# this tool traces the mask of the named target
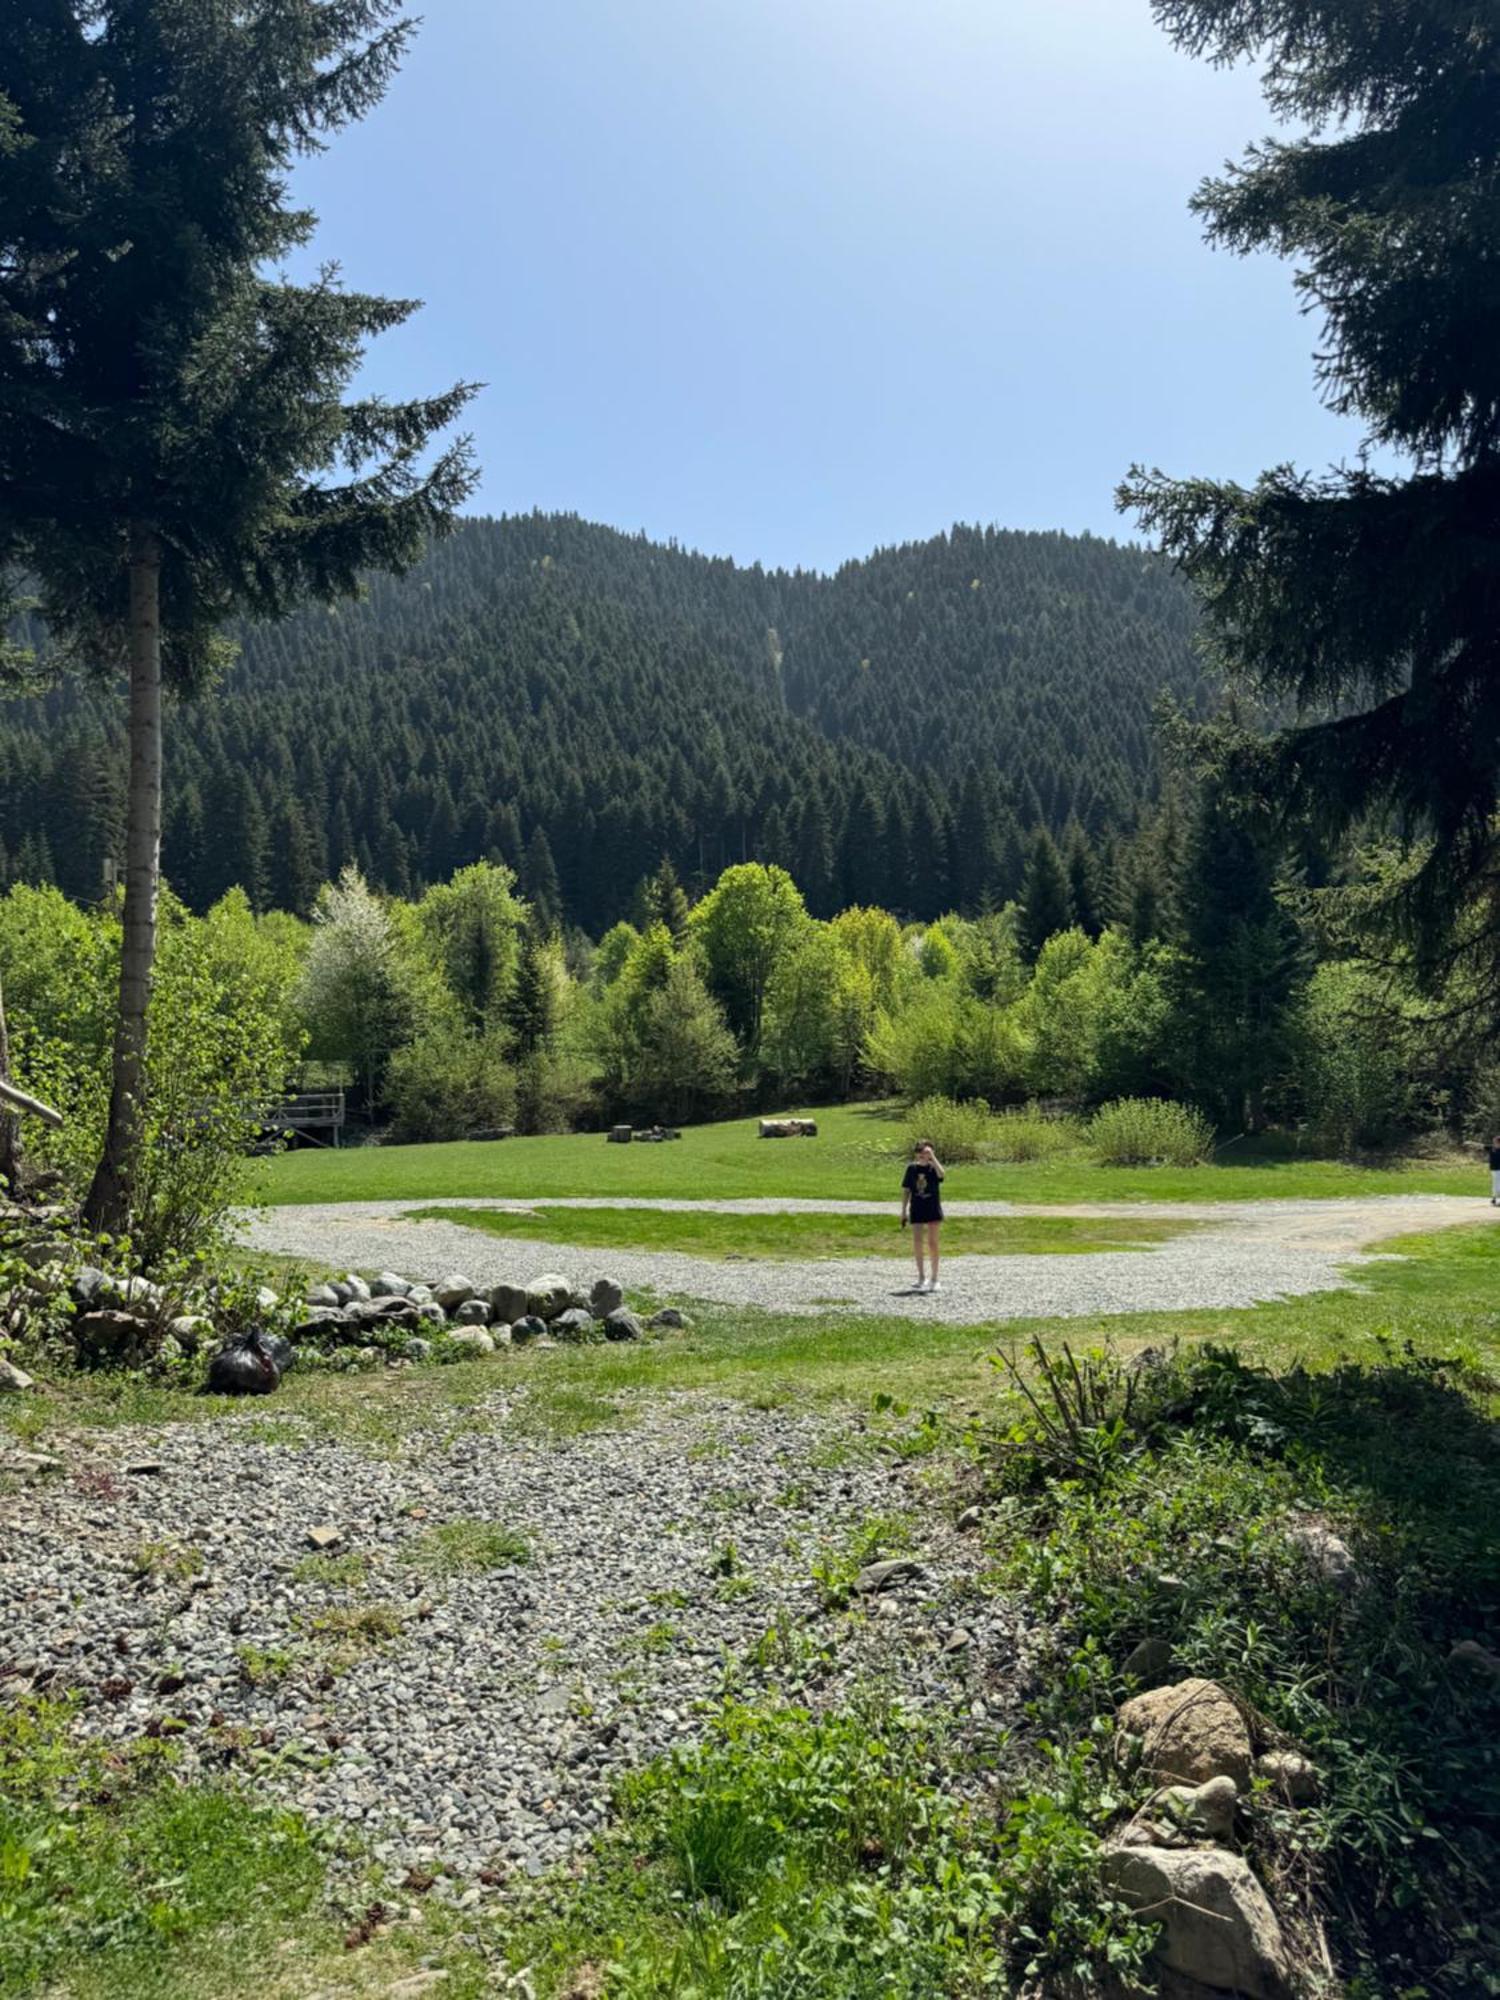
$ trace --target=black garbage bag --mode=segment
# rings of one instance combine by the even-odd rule
[[[289,1362],[291,1350],[285,1341],[255,1329],[231,1338],[215,1352],[209,1363],[206,1387],[209,1393],[236,1395],[272,1393],[279,1385],[283,1369],[279,1364],[275,1348],[284,1348]]]

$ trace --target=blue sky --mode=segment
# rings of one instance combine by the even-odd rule
[[[537,0],[432,0],[410,59],[381,108],[302,171],[299,192],[320,211],[319,252],[340,260],[348,283],[425,299],[422,315],[371,353],[371,385],[411,394],[465,375],[488,384],[473,413],[486,512],[560,508],[742,560],[822,567],[965,520],[1123,534],[1112,491],[1132,460],[1243,478],[1284,459],[1319,465],[1353,454],[1357,433],[1318,407],[1311,366],[1316,327],[1299,314],[1287,266],[1208,250],[1185,204],[1198,180],[1271,127],[1252,74],[1219,72],[1174,53],[1141,0]]]

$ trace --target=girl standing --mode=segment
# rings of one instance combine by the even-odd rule
[[[913,1229],[918,1292],[940,1293],[941,1289],[939,1274],[940,1253],[939,1236],[942,1221],[941,1186],[945,1176],[930,1142],[922,1142],[914,1148],[913,1158],[903,1175],[901,1224],[904,1228],[910,1220]],[[930,1254],[931,1280],[926,1276],[926,1252]]]

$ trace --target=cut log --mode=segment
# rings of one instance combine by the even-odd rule
[[[54,1128],[61,1128],[64,1122],[62,1115],[51,1107],[25,1093],[9,1082],[0,1080],[0,1101],[17,1111],[37,1117]]]

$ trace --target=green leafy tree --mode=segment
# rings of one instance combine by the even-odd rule
[[[1494,254],[1500,169],[1500,23],[1491,7],[1466,4],[1355,5],[1349,0],[1156,0],[1155,13],[1179,48],[1222,64],[1261,60],[1270,107],[1295,133],[1251,147],[1241,164],[1201,187],[1193,204],[1213,242],[1244,254],[1268,248],[1296,259],[1301,300],[1322,323],[1317,372],[1328,404],[1362,420],[1377,455],[1321,477],[1278,466],[1252,486],[1134,470],[1120,493],[1195,586],[1222,657],[1279,703],[1296,702],[1305,718],[1282,733],[1265,781],[1273,798],[1308,812],[1330,837],[1384,818],[1420,860],[1381,916],[1409,939],[1429,980],[1447,970],[1456,911],[1478,898],[1488,915],[1479,935],[1467,926],[1459,946],[1481,968],[1489,1005],[1500,999],[1500,881],[1496,837],[1500,776],[1500,540],[1494,531],[1500,475],[1500,259]]]
[[[466,386],[417,403],[344,398],[370,337],[407,319],[413,305],[343,291],[331,266],[303,285],[275,274],[276,263],[309,240],[314,218],[289,199],[292,163],[379,100],[410,32],[392,0],[56,0],[7,10],[0,173],[0,569],[32,576],[54,643],[128,673],[130,755],[120,987],[108,1130],[87,1206],[93,1223],[119,1228],[132,1212],[146,1120],[148,1017],[156,942],[161,818],[164,684],[186,694],[201,688],[224,648],[218,634],[235,613],[278,617],[300,599],[352,593],[367,570],[411,564],[473,483],[462,443],[426,462],[425,446],[463,407]]]
[[[733,1088],[739,1061],[738,1044],[691,957],[677,957],[670,963],[664,983],[649,990],[644,1001],[631,1086],[635,1098],[649,1114],[676,1123],[706,1116],[721,1104]]]
[[[793,878],[780,869],[751,863],[729,867],[691,915],[690,934],[701,951],[709,988],[722,1005],[731,1027],[752,1056],[759,1048],[766,992],[777,965],[810,920]]]
[[[422,981],[389,914],[353,865],[344,868],[337,883],[323,887],[313,913],[313,934],[298,989],[297,1004],[307,1029],[309,1054],[316,1060],[347,1065],[367,1116],[373,1117],[381,1098],[387,1064],[393,1052],[415,1036],[423,1017]]]
[[[433,885],[415,909],[416,938],[420,948],[438,968],[468,1027],[481,1033],[500,1029],[505,1001],[516,974],[525,909],[516,896],[514,878],[508,868],[491,862],[478,862],[458,871],[449,882]],[[488,1126],[502,1121],[488,1116],[478,1122]]]

